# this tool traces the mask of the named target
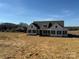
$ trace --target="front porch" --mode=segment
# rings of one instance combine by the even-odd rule
[[[38,35],[49,36],[67,36],[67,31],[63,30],[40,30],[40,34]]]
[[[67,36],[67,30],[30,30],[29,29],[28,34],[34,35],[47,36]]]

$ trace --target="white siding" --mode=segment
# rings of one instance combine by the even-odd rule
[[[36,32],[37,33],[33,33],[33,30],[37,30],[37,26],[36,28],[33,24],[30,24],[27,30],[28,34],[35,35],[38,33]],[[31,30],[30,34],[29,31],[29,30]]]
[[[43,35],[47,35],[45,34],[52,36],[67,36],[67,34],[63,34],[63,31],[67,31],[68,30],[58,24],[56,22],[55,25],[54,23],[52,27],[48,29],[43,26],[43,25],[47,25],[45,24],[41,24],[41,29],[39,30],[47,30],[48,31],[49,29],[50,33],[50,34],[42,32]],[[30,24],[27,30],[31,30],[30,34],[29,32],[28,34],[37,35],[37,31],[37,27],[36,27],[32,24]],[[57,34],[57,31],[61,31],[61,34]],[[51,31],[55,31],[55,34],[52,34]],[[35,34],[33,31],[33,30],[36,30]],[[48,27],[48,26],[49,25],[45,26]]]
[[[58,30],[63,30],[63,29],[59,24],[55,23],[50,29],[52,29],[55,30],[53,29]],[[56,27],[57,25],[57,29]]]
[[[37,26],[36,28],[33,24],[30,24],[28,27],[28,31],[29,29],[32,30],[37,30]]]
[[[58,24],[56,23],[49,29],[55,31],[55,34],[49,34],[52,36],[64,36],[63,31],[67,30],[66,31],[68,30],[66,29],[65,29]],[[57,34],[57,31],[61,31],[61,34]],[[66,34],[65,35],[66,37]]]

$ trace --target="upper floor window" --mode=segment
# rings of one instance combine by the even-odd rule
[[[43,27],[47,27],[47,25],[43,25]]]

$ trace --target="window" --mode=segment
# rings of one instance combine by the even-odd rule
[[[48,29],[47,33],[50,34],[50,31]]]
[[[28,33],[31,33],[31,30],[28,30]]]
[[[47,25],[43,25],[43,27],[47,27]]]
[[[33,30],[33,33],[36,33],[36,30]]]
[[[48,32],[46,30],[42,30],[44,31],[42,32],[46,34]]]
[[[57,34],[61,34],[61,31],[57,31]]]
[[[51,31],[51,34],[55,34],[55,31]]]
[[[63,31],[63,34],[67,34],[67,31]]]

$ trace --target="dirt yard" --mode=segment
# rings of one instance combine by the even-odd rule
[[[35,36],[29,36],[25,33],[12,33],[4,32],[0,32],[0,59],[79,59],[79,38],[77,37],[76,39],[75,37],[71,38],[57,37],[49,37]],[[75,31],[77,32],[70,32],[72,33],[76,33],[78,35],[79,33],[79,31]]]

